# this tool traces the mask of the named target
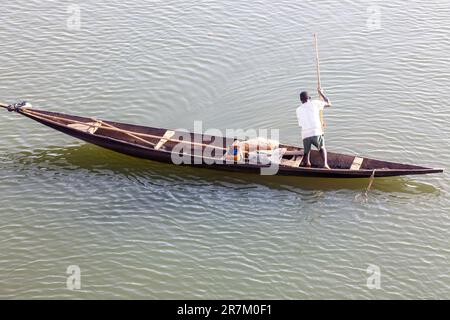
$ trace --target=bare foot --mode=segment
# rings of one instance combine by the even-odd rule
[[[325,166],[324,164],[324,168],[330,170],[331,170],[331,169],[327,163]]]
[[[308,163],[303,166],[309,168],[312,166],[311,163]]]

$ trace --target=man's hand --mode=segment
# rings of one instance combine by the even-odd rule
[[[331,107],[331,101],[324,95],[323,90],[323,89],[319,87],[318,89],[318,93],[321,98],[322,96],[322,99],[328,104],[324,107]]]
[[[325,96],[323,92],[323,89],[319,87],[318,86],[318,90],[317,88],[319,96],[323,98],[325,100],[324,97],[325,99]]]

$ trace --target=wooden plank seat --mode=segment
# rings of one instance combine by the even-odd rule
[[[154,148],[156,149],[154,150],[158,150],[169,140],[170,140],[175,133],[175,131],[169,130],[167,130],[161,139],[156,145]]]
[[[350,168],[350,170],[360,170],[360,168],[363,162],[364,158],[363,158],[356,156],[355,157]]]

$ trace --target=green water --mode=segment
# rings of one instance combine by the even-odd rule
[[[0,115],[0,298],[131,298],[146,299],[195,298],[381,299],[390,298],[450,298],[450,190],[448,173],[405,178],[377,179],[367,198],[363,196],[368,181],[253,176],[172,166],[126,157],[70,138],[17,115],[4,112]],[[318,32],[323,86],[336,107],[326,111],[328,150],[394,161],[446,168],[450,166],[449,144],[450,30],[448,1],[303,1],[82,1],[80,30],[72,30],[70,1],[32,1],[3,4],[0,31],[0,100],[11,102],[25,100],[44,109],[151,126],[192,129],[195,120],[203,120],[203,128],[279,129],[281,142],[299,144],[299,132],[295,116],[299,90],[315,91],[313,32]],[[76,264],[81,270],[81,290],[66,289],[67,267]],[[368,265],[377,265],[381,272],[380,289],[367,288]]]

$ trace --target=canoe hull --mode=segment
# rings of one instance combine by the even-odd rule
[[[171,152],[160,150],[155,150],[145,146],[119,140],[111,137],[84,132],[53,121],[48,121],[30,114],[19,112],[25,116],[34,120],[44,125],[83,141],[114,151],[131,156],[154,161],[173,164]],[[382,168],[378,169],[367,169],[352,170],[348,169],[340,169],[332,168],[331,170],[319,168],[308,168],[279,165],[276,175],[287,176],[322,177],[335,178],[364,178],[369,177],[374,173],[375,177],[384,177],[438,173],[443,172],[443,170],[388,162],[381,162],[377,160],[369,159],[367,161],[375,161],[380,163],[380,166],[385,164],[395,168],[389,169]],[[258,165],[254,165],[246,163],[226,163],[221,161],[217,163],[208,164],[200,157],[191,156],[190,163],[186,163],[180,164],[191,166],[219,170],[260,174],[262,168],[266,168],[269,166]],[[44,114],[50,114],[68,117],[69,120],[86,121],[92,121],[92,119],[72,116],[56,113],[45,112]],[[109,122],[118,126],[134,128],[147,128],[138,126]],[[338,157],[350,157],[345,155],[333,154]],[[149,128],[147,129],[166,130],[157,128]]]

